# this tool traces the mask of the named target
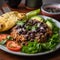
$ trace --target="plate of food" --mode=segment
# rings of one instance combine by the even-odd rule
[[[40,15],[39,16],[40,10],[39,8],[38,10],[32,11],[31,12],[24,14],[26,13],[20,13],[16,11],[9,12],[4,14],[1,16],[0,17],[0,49],[6,52],[17,55],[28,56],[34,56],[47,54],[52,52],[55,51],[60,48],[60,22],[52,18],[46,16]]]

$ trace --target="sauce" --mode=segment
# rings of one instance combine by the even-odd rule
[[[44,7],[45,11],[52,13],[60,13],[60,8],[50,7],[45,7],[45,9]]]

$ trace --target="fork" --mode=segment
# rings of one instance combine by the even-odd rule
[[[0,9],[0,15],[1,15],[7,12],[10,12],[11,10],[8,5],[4,6]]]

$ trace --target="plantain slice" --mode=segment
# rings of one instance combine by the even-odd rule
[[[0,32],[2,32],[10,29],[15,25],[17,21],[23,19],[25,17],[25,13],[20,13],[16,11],[14,11],[6,13],[1,16],[0,17]]]

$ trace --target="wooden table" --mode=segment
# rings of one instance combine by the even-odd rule
[[[58,50],[52,53],[46,55],[40,56],[33,57],[35,56],[31,57],[23,56],[17,56],[16,55],[10,54],[1,50],[0,51],[0,60],[60,60],[60,49],[58,49]],[[19,9],[12,9],[11,7],[11,10],[16,10],[20,12],[25,12],[26,13],[30,11],[31,10],[27,10],[24,6],[23,8],[23,4]],[[8,6],[6,5],[5,3],[4,7]]]

